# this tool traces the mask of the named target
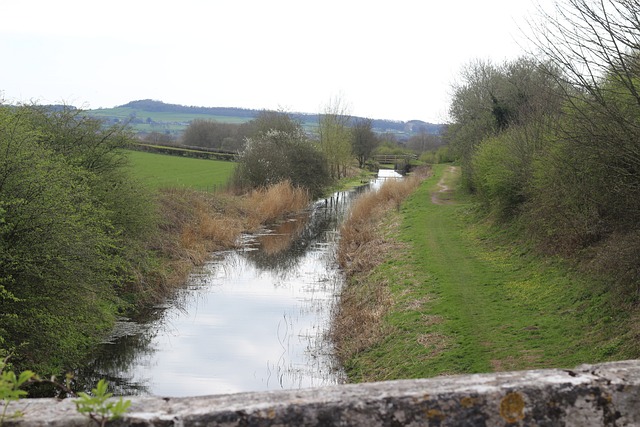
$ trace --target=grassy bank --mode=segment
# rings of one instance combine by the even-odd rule
[[[539,257],[516,239],[514,230],[503,230],[481,221],[475,212],[473,202],[446,189],[454,188],[460,170],[438,164],[432,177],[427,180],[396,210],[390,209],[380,224],[378,238],[387,241],[385,256],[367,270],[351,272],[346,300],[356,299],[346,304],[356,309],[340,315],[351,317],[354,324],[366,323],[373,334],[368,337],[350,335],[347,330],[336,338],[340,354],[352,382],[401,378],[430,377],[435,375],[552,367],[572,367],[581,363],[638,357],[633,312],[621,306],[607,290],[605,282],[580,275],[560,260]],[[369,314],[377,307],[380,312],[377,317]]]

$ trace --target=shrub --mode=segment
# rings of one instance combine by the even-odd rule
[[[149,253],[143,249],[144,241],[155,227],[153,200],[128,174],[121,149],[127,145],[130,135],[122,128],[103,128],[100,122],[85,116],[78,110],[23,106],[13,107],[1,106],[0,114],[0,215],[0,346],[13,351],[15,365],[32,367],[48,375],[69,367],[81,360],[113,322],[118,307],[126,305],[119,297],[126,286],[140,277],[138,270],[148,263]]]
[[[89,185],[96,178],[91,172],[68,163],[65,158],[37,140],[42,135],[25,121],[21,111],[15,111],[0,108],[0,149],[5,155],[0,163],[0,175],[3,179],[0,185],[0,266],[3,294],[0,300],[1,333],[8,347],[13,347],[17,353],[16,363],[29,359],[30,366],[40,368],[38,364],[53,359],[58,366],[80,355],[111,319],[107,301],[115,299],[114,285],[118,283],[116,273],[122,266],[114,227],[109,222],[109,212],[94,196]],[[49,372],[50,366],[40,371]]]
[[[248,141],[247,146],[239,157],[238,166],[232,179],[233,187],[243,189],[265,187],[285,181],[289,181],[292,185],[307,189],[312,197],[319,197],[331,181],[324,157],[305,136],[303,131],[299,129],[294,132],[284,132],[276,130],[271,130]]]
[[[518,180],[518,168],[519,159],[513,155],[503,138],[495,137],[483,140],[473,156],[474,182],[479,198],[488,209],[502,218],[510,217],[524,199],[524,183]]]

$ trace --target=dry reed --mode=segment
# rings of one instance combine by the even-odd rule
[[[270,223],[289,214],[303,210],[310,204],[307,193],[286,182],[268,188],[255,191],[247,195],[236,196],[226,193],[201,192],[188,189],[171,189],[160,192],[159,207],[161,220],[158,232],[147,247],[158,254],[163,267],[159,269],[144,269],[152,273],[141,274],[134,281],[138,285],[137,293],[145,296],[137,303],[141,305],[159,301],[174,289],[183,284],[194,267],[201,265],[209,258],[212,252],[236,247],[241,233],[255,231],[264,224]],[[140,293],[140,287],[145,288]]]
[[[381,320],[386,314],[392,303],[391,294],[387,283],[377,283],[372,287],[373,280],[369,280],[365,277],[362,281],[351,281],[348,287],[344,289],[340,296],[339,308],[334,317],[330,332],[335,348],[336,354],[340,360],[344,362],[354,355],[374,345],[391,332],[389,327],[382,327]]]
[[[424,172],[401,180],[387,180],[378,191],[368,193],[356,200],[340,230],[341,238],[338,253],[338,262],[348,275],[368,270],[379,262],[380,250],[382,243],[378,231],[380,222],[387,212],[393,208],[398,209],[405,198],[413,192],[424,178]]]
[[[295,187],[288,181],[284,181],[269,187],[253,190],[246,198],[247,209],[251,212],[257,222],[262,224],[272,222],[286,214],[304,209],[308,206],[310,199],[308,192],[300,187]]]

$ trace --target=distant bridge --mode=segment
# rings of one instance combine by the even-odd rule
[[[383,164],[396,164],[400,162],[408,162],[411,160],[416,160],[418,155],[412,154],[403,154],[401,155],[374,155],[373,158],[376,161]]]

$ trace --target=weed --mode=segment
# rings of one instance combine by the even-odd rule
[[[2,411],[0,414],[0,426],[2,426],[4,420],[8,419],[17,418],[23,415],[21,412],[17,411],[12,414],[7,414],[9,404],[13,401],[16,401],[27,395],[26,391],[19,389],[23,386],[32,381],[37,379],[36,374],[31,371],[27,370],[17,375],[13,371],[5,370],[7,363],[7,359],[0,361],[0,399],[2,399],[3,404]]]
[[[67,375],[66,385],[56,383],[54,377],[49,380],[42,380],[33,372],[29,370],[24,371],[18,375],[13,371],[6,369],[8,357],[0,362],[0,398],[2,402],[2,409],[0,413],[0,427],[5,420],[18,418],[24,415],[21,411],[17,411],[8,415],[8,408],[10,403],[27,396],[27,391],[20,389],[25,385],[36,382],[48,382],[68,393],[73,395],[70,386],[71,375]],[[92,395],[82,392],[78,394],[79,398],[75,402],[78,412],[85,414],[99,426],[104,426],[106,422],[120,417],[127,411],[131,404],[129,400],[124,401],[122,397],[118,401],[110,400],[113,394],[107,392],[107,382],[102,378],[92,391]]]
[[[78,394],[79,398],[75,402],[78,412],[85,414],[99,426],[105,426],[108,421],[116,419],[125,414],[132,403],[128,400],[125,401],[121,396],[119,400],[109,400],[113,395],[107,391],[108,383],[102,378],[98,383],[96,387],[92,389],[92,395],[82,392]]]
[[[206,192],[185,188],[172,188],[159,191],[159,215],[161,219],[158,231],[147,244],[147,248],[157,254],[162,267],[154,270],[152,274],[140,274],[140,279],[129,286],[139,286],[128,291],[136,296],[135,303],[140,306],[160,301],[183,283],[194,267],[202,265],[214,251],[230,249],[236,246],[242,233],[257,231],[261,226],[305,209],[309,204],[309,199],[306,191],[284,182],[268,188],[256,190],[244,195],[235,195],[225,192]]]
[[[361,271],[367,271],[373,266],[378,263],[377,259],[383,252],[383,243],[379,237],[380,223],[390,209],[399,210],[401,204],[405,198],[415,190],[425,176],[424,174],[417,174],[402,180],[387,180],[378,191],[368,193],[357,199],[351,208],[347,218],[340,230],[341,239],[338,254],[338,261],[342,268],[346,269],[348,275]]]
[[[281,217],[285,214],[302,210],[308,206],[310,199],[308,192],[300,187],[295,187],[288,181],[283,181],[270,187],[254,190],[247,195],[246,200],[246,207],[256,219],[260,223],[269,223]]]

